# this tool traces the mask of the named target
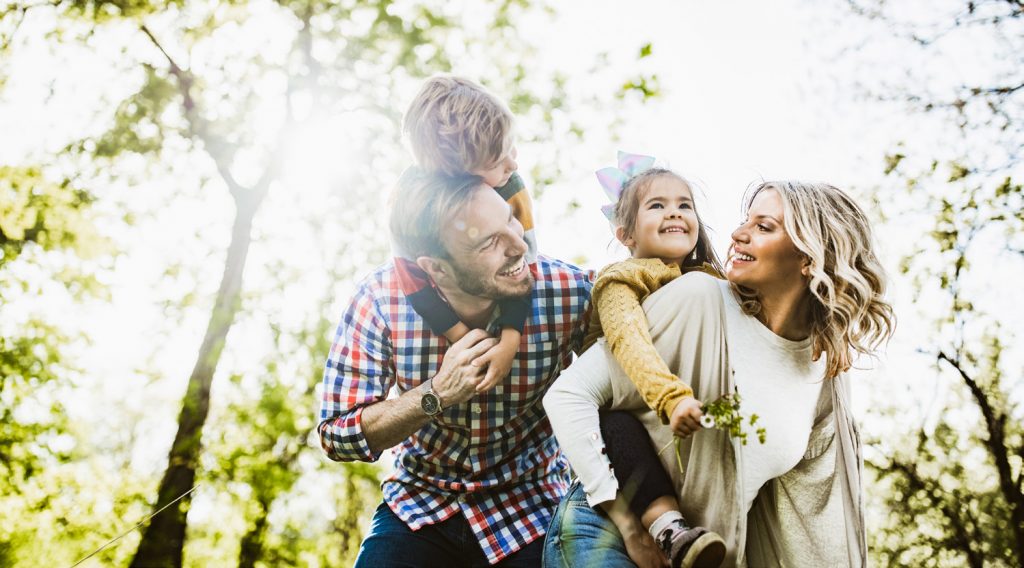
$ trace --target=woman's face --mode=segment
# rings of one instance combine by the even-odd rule
[[[784,209],[781,197],[775,189],[765,189],[756,194],[747,213],[748,217],[732,234],[732,244],[726,268],[726,275],[730,282],[755,290],[760,294],[783,292],[796,288],[806,287],[805,275],[808,264],[806,257],[796,248],[784,227]]]

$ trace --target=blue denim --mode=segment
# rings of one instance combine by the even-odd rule
[[[414,568],[449,568],[453,567],[476,568],[486,568],[491,567],[465,517],[458,513],[441,522],[425,526],[414,532],[383,501],[375,512],[367,535],[363,541],[355,564],[355,568]],[[493,566],[504,568],[535,568],[540,566],[543,552],[543,538],[538,538]]]
[[[568,493],[558,506],[548,531],[544,547],[543,568],[611,567],[636,567],[629,558],[621,535],[613,523],[601,512],[593,508],[587,503],[585,491],[577,480],[570,488]]]

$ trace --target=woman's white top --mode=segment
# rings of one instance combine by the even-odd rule
[[[741,414],[746,417],[757,414],[757,425],[766,429],[765,444],[760,444],[752,426],[745,422],[744,428],[748,433],[746,445],[741,445],[745,511],[749,511],[760,489],[766,482],[791,470],[802,458],[807,448],[824,377],[824,360],[813,362],[810,339],[791,341],[776,335],[756,319],[743,313],[726,280],[719,283],[727,315],[726,333],[735,384],[741,397]]]

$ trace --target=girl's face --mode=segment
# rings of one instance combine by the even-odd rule
[[[626,236],[620,226],[617,232],[618,239],[633,251],[633,256],[637,258],[658,258],[667,264],[679,265],[695,248],[699,232],[699,223],[694,207],[692,194],[687,184],[675,176],[667,175],[660,175],[649,182],[645,191],[641,192],[635,227],[632,235]]]
[[[759,191],[752,201],[747,213],[748,217],[732,234],[732,244],[726,267],[726,275],[729,281],[757,291],[761,294],[786,291],[796,287],[807,287],[805,276],[808,270],[808,260],[796,247],[784,227],[784,208],[781,196],[773,188]]]

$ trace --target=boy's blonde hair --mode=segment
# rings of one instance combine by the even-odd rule
[[[488,169],[510,152],[513,141],[513,115],[503,102],[478,84],[463,78],[441,74],[427,80],[408,108],[403,120],[403,131],[408,138],[413,153],[419,165],[426,170],[441,172],[448,175],[459,175],[478,169]]]

